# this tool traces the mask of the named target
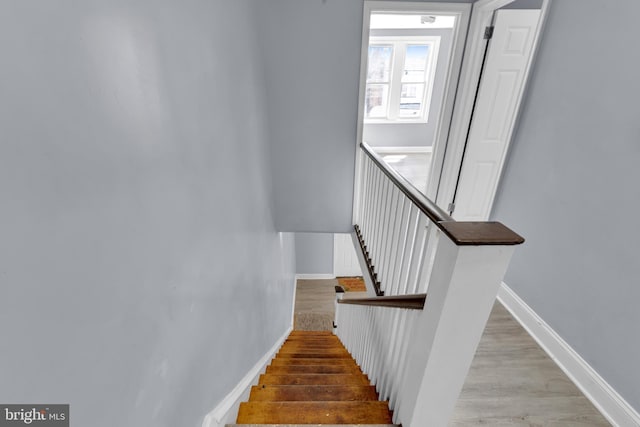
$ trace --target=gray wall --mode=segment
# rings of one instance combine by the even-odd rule
[[[263,86],[251,18],[252,6],[246,1],[82,1],[31,2],[7,1],[0,4],[0,97],[0,311],[0,403],[71,403],[72,426],[201,426],[202,417],[226,395],[290,325],[294,269],[293,236],[276,234],[271,211]]]
[[[371,30],[370,35],[375,36],[384,36],[397,35],[408,36],[412,35],[441,36],[436,72],[434,78],[434,83],[428,119],[428,123],[388,124],[366,123],[363,129],[363,140],[372,146],[403,146],[432,146],[439,117],[445,88],[447,71],[450,58],[453,30],[449,29],[435,29],[431,30]]]
[[[334,235],[330,233],[295,233],[296,269],[296,274],[333,274],[334,266],[333,261]]]
[[[640,129],[638,100],[640,96],[640,57],[635,46],[640,34],[636,20],[640,13],[640,3],[633,0],[620,1],[603,13],[602,2],[593,0],[564,0],[552,2],[550,15],[495,207],[492,218],[503,221],[526,237],[528,241],[517,251],[505,280],[511,287],[636,409],[640,411],[640,343],[638,332],[640,321],[640,259],[637,245],[640,235],[637,217],[640,213]]]
[[[502,8],[503,9],[541,9],[544,0],[516,0]]]
[[[259,46],[264,64],[273,178],[275,219],[277,230],[307,232],[351,232],[351,209],[353,185],[362,24],[363,0],[273,0],[254,2],[258,17]],[[472,3],[466,0],[456,0],[449,3]]]
[[[356,130],[363,0],[340,1],[274,0],[255,2],[259,17],[260,47],[265,65],[266,91],[273,172],[275,215],[277,229],[285,231],[320,232],[349,232],[351,227]]]

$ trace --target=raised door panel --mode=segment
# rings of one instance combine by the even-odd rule
[[[453,215],[455,219],[466,221],[482,221],[488,218],[502,168],[524,84],[525,72],[529,63],[540,14],[540,10],[501,10],[496,13],[494,34],[489,45],[464,157],[455,202],[456,207]]]

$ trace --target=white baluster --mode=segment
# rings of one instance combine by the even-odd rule
[[[416,234],[411,257],[412,261],[409,270],[407,282],[406,294],[412,294],[417,293],[417,281],[420,270],[424,260],[423,258],[426,247],[427,229],[427,225],[428,219],[424,213],[420,212],[416,229]]]
[[[407,294],[407,285],[409,273],[412,261],[413,249],[415,244],[415,240],[417,232],[419,210],[413,205],[411,205],[409,220],[404,248],[402,249],[403,253],[403,260],[401,264],[400,275],[398,283],[398,294]]]
[[[366,238],[367,245],[371,245],[369,247],[370,256],[374,264],[376,260],[375,258],[377,250],[375,239],[375,234],[379,227],[382,193],[382,187],[384,183],[383,176],[385,175],[380,171],[378,169],[376,179],[375,196],[373,210],[373,221],[371,229],[369,230],[369,234]]]
[[[392,267],[391,256],[395,235],[395,225],[398,221],[398,207],[401,193],[394,185],[392,188],[392,194],[388,221],[386,229],[385,242],[383,249],[383,269],[379,275],[383,284],[384,284],[386,290],[391,290],[392,286],[390,282],[390,278]],[[384,291],[386,295],[391,295],[388,291]]]
[[[431,222],[428,226],[428,230],[427,245],[418,279],[417,293],[427,293],[429,280],[431,274],[436,252],[438,240],[441,234],[440,230]]]
[[[374,239],[375,239],[376,255],[374,265],[378,277],[378,281],[380,281],[381,275],[381,267],[383,263],[384,229],[385,229],[388,214],[389,196],[391,187],[393,184],[384,176],[380,209],[380,216],[378,224],[376,228]]]
[[[404,257],[404,250],[406,243],[408,231],[410,223],[410,219],[412,203],[408,198],[404,197],[400,223],[396,245],[395,254],[393,261],[393,273],[391,277],[391,283],[393,291],[391,295],[399,295],[399,287],[400,279]]]
[[[360,195],[360,199],[358,205],[358,210],[355,223],[361,226],[363,226],[366,209],[367,194],[369,187],[368,179],[369,162],[369,158],[365,155],[361,155],[361,164]]]

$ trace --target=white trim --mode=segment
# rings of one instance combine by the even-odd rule
[[[295,324],[295,308],[297,292],[297,277],[294,276],[293,291],[293,295],[291,309],[291,316],[290,325],[291,329],[293,329]]]
[[[412,153],[421,154],[432,153],[434,147],[430,146],[400,146],[396,147],[392,146],[372,146],[373,150],[378,153]]]
[[[498,294],[498,299],[502,304],[576,385],[603,415],[607,420],[615,426],[626,427],[640,427],[640,415],[628,402],[591,367],[588,363],[541,318],[511,289],[503,282]]]
[[[326,274],[296,274],[296,279],[309,280],[333,279],[337,278],[336,277],[333,273],[328,273]]]
[[[437,206],[447,207],[453,200],[462,161],[478,85],[480,79],[487,41],[484,37],[485,27],[491,25],[495,11],[511,3],[516,0],[478,0],[473,6],[468,35],[453,116],[451,123],[451,131],[446,146],[446,151],[441,172],[441,179],[436,190],[430,186],[427,191],[430,198],[437,191],[435,199]],[[518,120],[522,101],[526,92],[530,73],[532,66],[535,62],[540,39],[548,13],[551,0],[543,0],[540,17],[535,36],[530,60],[524,72],[524,84],[516,100],[517,110],[508,132],[506,153],[508,153],[512,135]],[[496,183],[496,188],[499,184],[505,162],[503,158],[500,175]],[[435,177],[431,176],[428,182],[436,185]]]
[[[249,371],[229,394],[209,413],[205,417],[201,427],[223,427],[229,423],[235,423],[237,416],[239,406],[242,401],[248,400],[251,386],[258,384],[259,375],[264,372],[266,366],[271,360],[280,347],[287,338],[292,330],[290,326],[281,337],[276,342],[271,349],[266,352],[263,356]]]

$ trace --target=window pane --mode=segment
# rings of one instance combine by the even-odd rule
[[[393,46],[389,45],[370,45],[368,52],[368,59],[367,82],[388,82],[390,77],[391,63],[393,52]]]
[[[365,107],[365,118],[383,118],[387,116],[387,111],[389,86],[385,84],[369,84],[366,86]]]
[[[406,48],[405,62],[402,77],[402,82],[425,82],[425,75],[427,60],[430,49],[430,45],[408,45]]]
[[[422,115],[425,84],[421,83],[413,83],[409,84],[403,83],[401,89],[400,108],[398,114],[401,117],[417,117]]]

